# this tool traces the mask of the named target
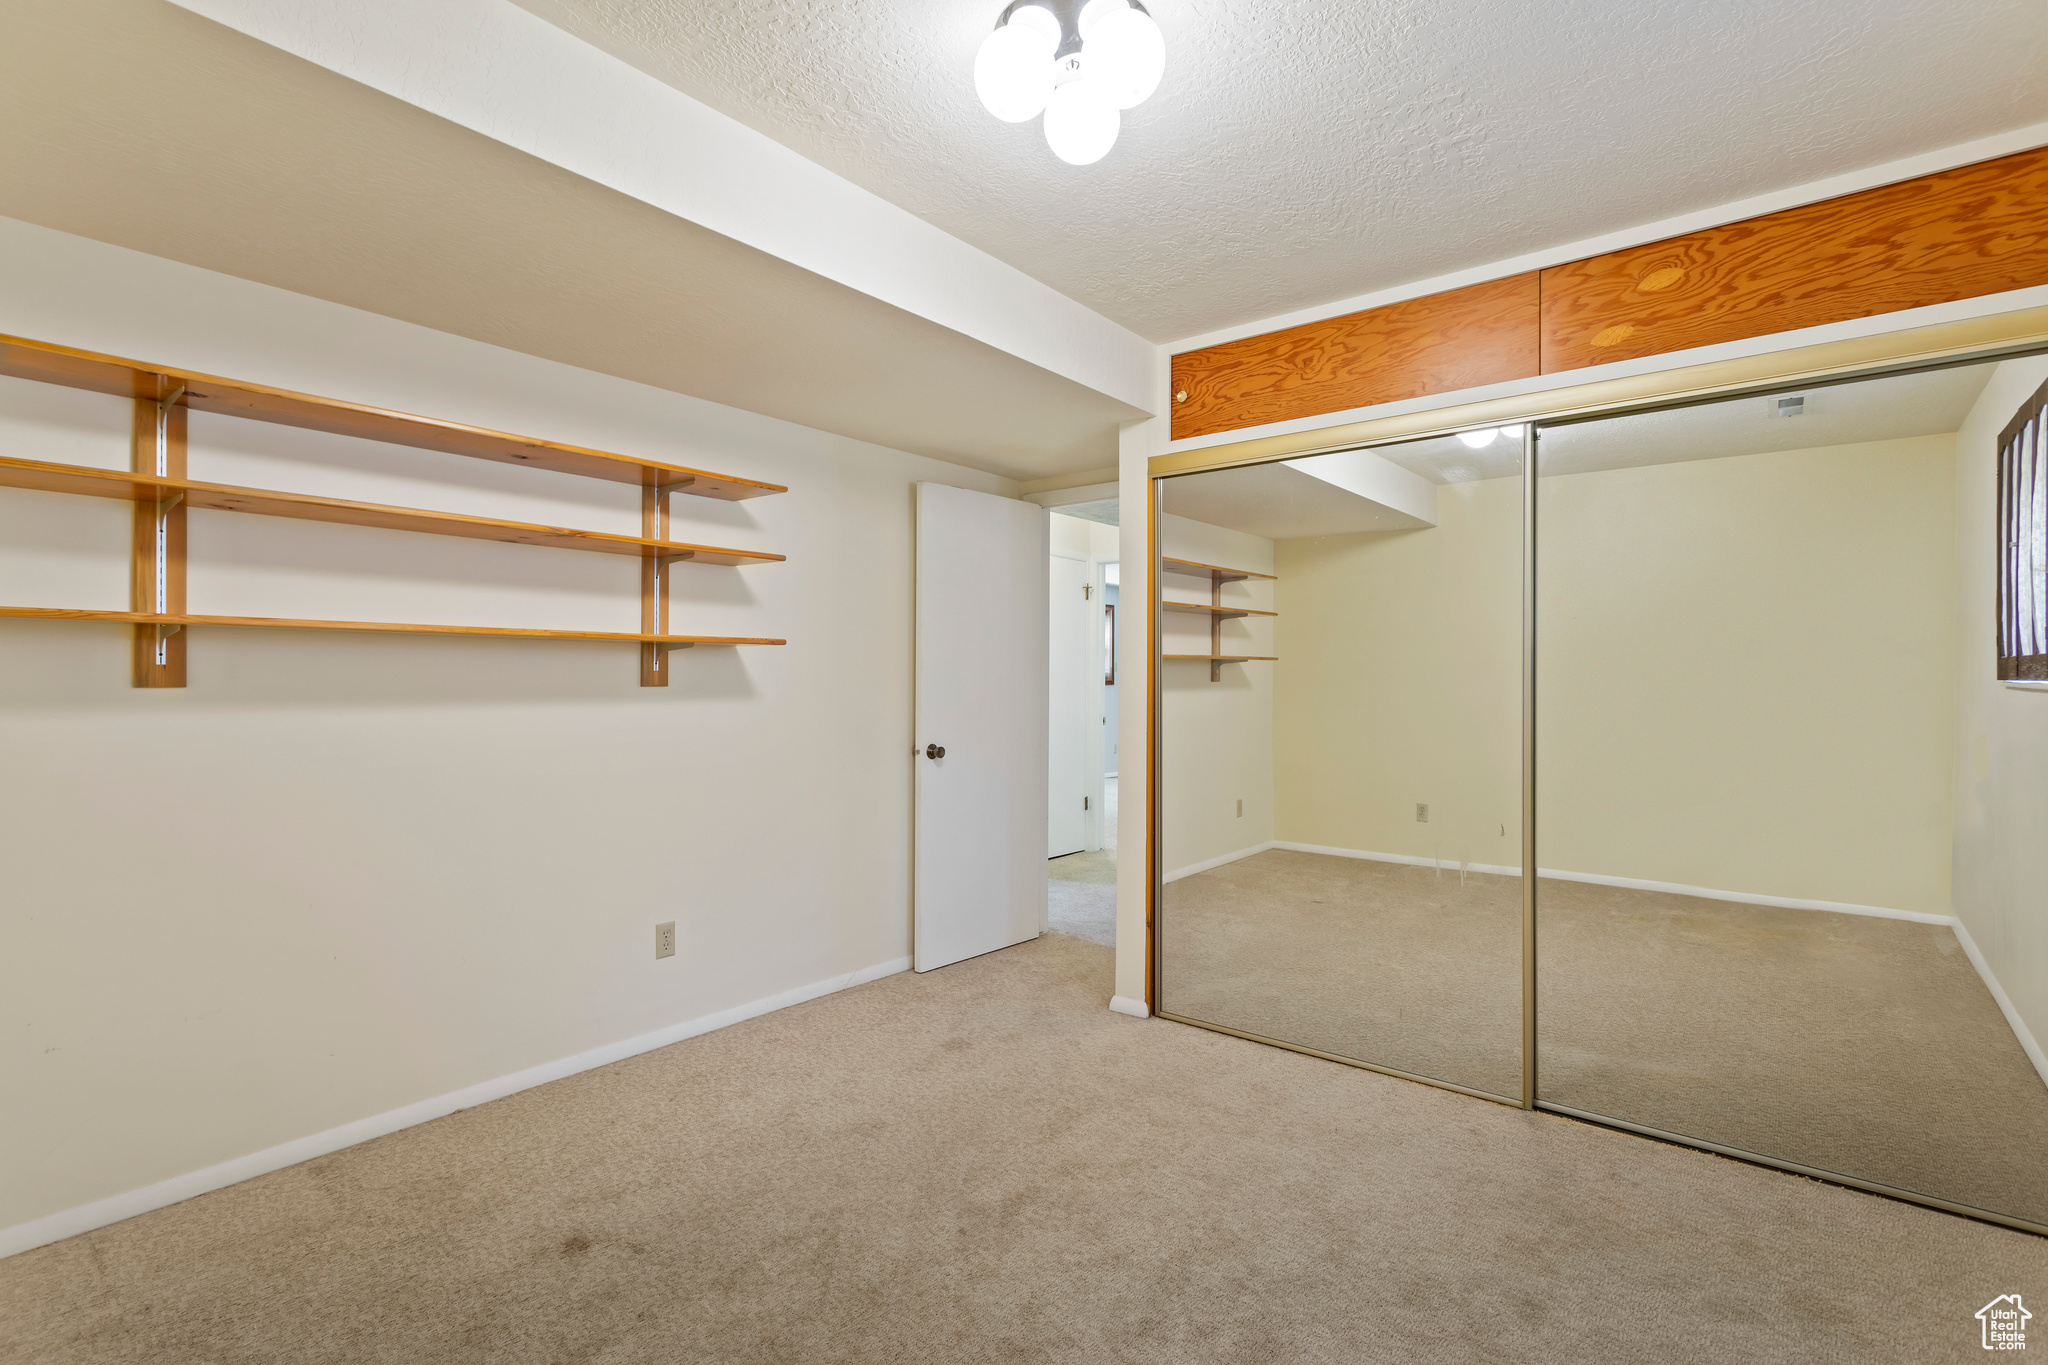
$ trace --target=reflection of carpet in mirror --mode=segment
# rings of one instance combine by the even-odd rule
[[[1867,916],[1776,908],[1548,879],[1540,882],[1540,1096],[1549,1102],[2038,1221],[2048,1220],[2048,1091],[1949,927]],[[1520,879],[1273,849],[1166,885],[1161,930],[1166,1011],[1507,1096],[1519,1092]]]

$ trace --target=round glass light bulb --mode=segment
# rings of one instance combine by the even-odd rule
[[[1079,14],[1077,22],[1078,31],[1084,43],[1092,37],[1095,25],[1110,14],[1129,9],[1129,0],[1089,0]]]
[[[1521,424],[1499,427],[1495,434],[1500,438],[1506,440],[1519,440],[1523,437],[1524,428]]]
[[[1048,42],[1042,30],[1031,24],[1019,25],[1014,21],[988,34],[977,53],[973,73],[976,92],[990,113],[1004,122],[1025,122],[1043,111],[1051,94],[1055,74],[1051,58],[1056,41]],[[1046,13],[1038,6],[1026,10]]]
[[[1483,430],[1463,432],[1459,433],[1459,439],[1467,446],[1475,449],[1482,448],[1492,443],[1498,434],[1497,429],[1483,429]]]
[[[1120,126],[1119,109],[1105,84],[1092,76],[1082,76],[1057,86],[1046,106],[1044,128],[1049,146],[1062,161],[1074,165],[1088,165],[1100,160],[1114,145]]]
[[[1165,68],[1165,47],[1163,35],[1156,22],[1148,15],[1119,0],[1113,2],[1120,7],[1101,14],[1091,26],[1087,15],[1112,0],[1091,0],[1082,17],[1083,55],[1094,75],[1106,82],[1119,109],[1129,109],[1143,102],[1158,88]]]
[[[1040,33],[1044,36],[1048,57],[1058,48],[1063,37],[1059,19],[1046,7],[1034,4],[1022,6],[1011,13],[1006,25]]]

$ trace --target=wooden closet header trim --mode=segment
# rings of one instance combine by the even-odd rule
[[[1183,353],[1172,364],[1171,435],[1178,440],[1765,335],[2048,284],[2048,148],[2036,149],[1543,270]]]

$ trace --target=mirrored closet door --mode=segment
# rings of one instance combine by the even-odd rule
[[[1171,1016],[1501,1098],[1518,1098],[1522,1079],[1520,735],[1523,438],[1519,428],[1165,479],[1156,533],[1163,561],[1158,710],[1161,887],[1158,894],[1159,1009]]]
[[[2048,699],[2002,686],[1995,651],[1999,432],[2048,374],[2048,359],[1924,371],[1541,429],[1537,502],[1539,1100],[1547,1106],[2038,1223],[2048,1223],[2048,1090],[2025,1015],[2048,1004]]]

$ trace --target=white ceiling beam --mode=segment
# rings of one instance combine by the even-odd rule
[[[1018,358],[1146,413],[1156,412],[1161,396],[1150,383],[1155,345],[1017,270],[505,0],[173,0],[181,7],[593,181]]]

